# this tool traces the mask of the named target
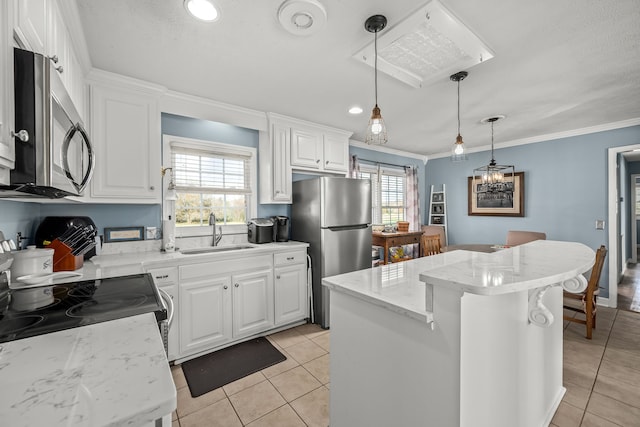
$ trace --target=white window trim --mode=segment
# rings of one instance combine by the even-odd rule
[[[171,142],[177,142],[189,145],[193,147],[208,150],[213,150],[230,154],[250,156],[249,164],[250,170],[250,185],[252,190],[250,200],[250,204],[247,221],[251,218],[257,217],[257,209],[258,203],[257,190],[257,148],[182,137],[173,135],[163,134],[163,164],[162,169],[172,167],[171,156]],[[212,234],[212,226],[187,227],[189,228],[175,227],[176,238],[187,237],[194,237],[207,236]],[[175,222],[174,202],[165,200],[170,179],[170,172],[163,177],[163,192],[162,215],[163,220],[169,220],[169,214]],[[234,234],[247,234],[247,224],[241,225],[222,225],[222,233],[227,235]]]
[[[361,162],[359,168],[360,172],[364,172],[373,175],[378,176],[378,173],[382,175],[389,175],[402,177],[405,179],[405,183],[404,192],[405,190],[404,198],[405,204],[404,208],[405,216],[409,206],[406,205],[407,199],[407,193],[406,195],[407,187],[406,182],[407,178],[407,174],[404,168],[400,166],[396,167],[379,165],[372,163],[367,163]],[[381,198],[377,196],[379,205],[375,207],[379,210],[377,214],[372,214],[372,218],[379,217],[381,222],[382,212]]]

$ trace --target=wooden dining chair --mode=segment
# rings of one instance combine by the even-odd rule
[[[510,246],[515,246],[527,243],[532,241],[539,240],[546,240],[546,234],[542,232],[529,231],[509,230],[507,233],[505,245]]]
[[[584,324],[586,325],[586,339],[592,339],[592,329],[596,329],[596,299],[599,292],[598,284],[606,255],[608,250],[603,244],[596,252],[596,259],[589,278],[587,287],[583,293],[572,293],[564,291],[563,295],[564,297],[563,308],[569,310],[584,314],[585,319],[564,315],[564,320]]]
[[[421,245],[421,256],[427,256],[439,254],[441,253],[441,248],[440,235],[427,235],[423,234],[421,237],[420,247]]]

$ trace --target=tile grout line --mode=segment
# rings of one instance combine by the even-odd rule
[[[611,326],[608,332],[606,342],[605,340],[603,352],[598,365],[593,383],[591,386],[587,403],[581,417],[579,426],[580,424],[581,426],[583,422],[592,397],[594,393],[594,389],[597,382],[600,369],[604,359],[604,356],[606,352],[610,337],[618,315],[618,311],[616,310]],[[607,420],[611,422],[613,421]]]

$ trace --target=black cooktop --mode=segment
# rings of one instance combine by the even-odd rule
[[[150,273],[57,284],[50,286],[10,291],[9,298],[0,301],[0,343],[97,323],[103,322],[150,312],[154,312],[158,321],[166,319],[167,314]]]

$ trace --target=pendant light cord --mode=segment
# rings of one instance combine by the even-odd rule
[[[460,135],[460,79],[458,79],[457,84],[458,85],[457,89],[458,93],[457,104],[457,108],[458,128],[458,135]]]
[[[494,163],[495,163],[494,154],[494,121],[492,121],[491,124],[491,158],[492,158],[491,162]]]
[[[377,58],[378,60],[377,51],[377,31],[378,33],[377,29],[375,32],[374,41],[374,67],[375,87],[375,104],[377,107],[377,88],[378,90],[377,83]]]

